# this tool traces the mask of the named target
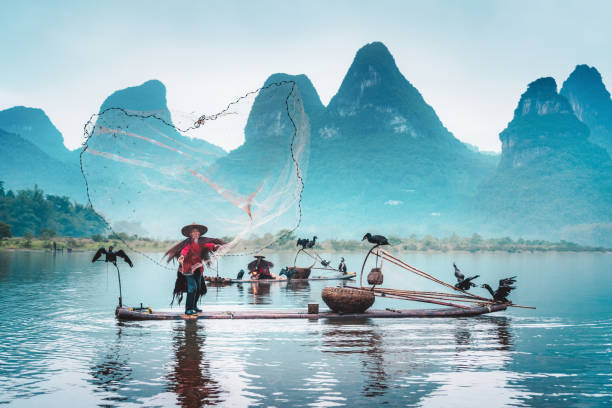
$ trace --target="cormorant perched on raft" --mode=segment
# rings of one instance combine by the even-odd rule
[[[370,243],[378,245],[389,245],[387,238],[381,235],[372,235],[368,232],[362,239],[362,241],[367,239]]]
[[[338,271],[342,273],[342,274],[346,274],[347,273],[347,269],[344,258],[342,256],[341,261],[338,267]]]
[[[120,250],[116,252],[113,252],[113,246],[109,246],[108,251],[103,247],[99,248],[92,260],[92,263],[97,261],[101,256],[102,254],[106,254],[104,262],[109,262],[116,266],[117,257],[123,258],[126,263],[131,267],[133,267],[133,263],[124,251]]]
[[[476,284],[472,283],[471,281],[479,277],[479,275],[477,275],[470,277],[466,279],[465,277],[458,267],[453,263],[455,278],[456,276],[458,283],[454,285],[457,288],[466,291],[470,289],[472,287],[476,287]]]
[[[482,284],[481,287],[485,288],[489,291],[493,298],[496,302],[505,303],[511,303],[507,298],[510,292],[517,287],[513,286],[516,281],[516,276],[508,278],[502,279],[499,281],[499,285],[498,289],[494,292],[491,287],[487,284]]]
[[[314,247],[316,243],[316,241],[318,237],[314,236],[312,240],[310,240],[307,238],[298,238],[296,246],[302,246],[303,249],[309,248],[309,249]]]

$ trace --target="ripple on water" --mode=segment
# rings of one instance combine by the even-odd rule
[[[187,406],[210,405],[235,406],[338,406],[357,405],[452,406],[459,400],[470,406],[557,406],[561,405],[608,406],[612,403],[611,345],[612,319],[599,313],[553,314],[536,311],[507,311],[502,314],[466,319],[431,319],[401,320],[367,319],[344,321],[277,321],[117,322],[112,315],[117,296],[112,280],[107,285],[105,268],[90,264],[86,253],[60,258],[42,275],[36,262],[48,263],[48,255],[31,254],[27,263],[32,270],[17,275],[12,263],[0,272],[0,327],[0,404],[20,400],[30,405],[55,403],[82,406],[106,405],[121,406]],[[232,307],[304,308],[307,302],[318,301],[322,285],[313,284],[292,288],[278,285],[266,288],[247,285],[210,289],[205,308],[223,310]],[[171,275],[148,287],[151,270],[137,267],[125,274],[125,291],[134,303],[144,298],[159,299],[153,308],[167,308]],[[544,274],[536,256],[533,261],[534,270]],[[492,260],[492,270],[505,266]],[[136,294],[140,283],[147,295]],[[8,263],[0,252],[0,266]],[[558,264],[553,276],[559,277]],[[529,291],[528,284],[518,288]]]

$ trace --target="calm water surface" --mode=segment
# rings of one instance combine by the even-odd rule
[[[400,258],[444,280],[451,281],[453,260],[468,274],[481,274],[480,282],[496,283],[502,277],[518,275],[518,289],[511,297],[514,303],[537,306],[537,310],[514,309],[482,317],[458,319],[372,319],[337,321],[308,321],[298,320],[117,322],[113,314],[118,295],[116,272],[102,263],[90,264],[90,253],[59,254],[26,252],[0,252],[0,403],[15,406],[221,406],[416,406],[435,407],[464,406],[586,406],[612,406],[612,254],[403,254]],[[202,307],[219,310],[305,308],[309,302],[320,302],[320,292],[329,282],[248,284],[210,289]],[[175,275],[134,254],[135,268],[121,267],[124,304],[137,305],[141,302],[157,310],[168,310]],[[426,281],[385,265],[385,287],[436,289]],[[232,276],[252,258],[231,257],[219,261],[221,275]],[[413,308],[426,306],[377,298],[374,308]],[[360,268],[362,254],[345,255],[350,271]],[[277,265],[293,264],[293,254],[269,255]],[[339,256],[327,255],[337,265]]]

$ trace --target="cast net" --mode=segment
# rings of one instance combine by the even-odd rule
[[[293,81],[272,82],[259,89],[240,96],[216,112],[208,114],[169,111],[165,106],[165,94],[161,103],[155,103],[154,97],[138,98],[131,94],[114,94],[90,120],[85,126],[85,140],[81,155],[81,166],[91,206],[106,222],[112,232],[163,239],[181,239],[180,228],[193,222],[206,225],[208,230],[207,236],[223,238],[229,242],[218,255],[247,254],[255,253],[286,237],[299,226],[301,218],[301,199],[308,160],[309,140],[309,126],[299,91]],[[228,153],[206,141],[218,141],[237,137],[244,139],[244,144]]]

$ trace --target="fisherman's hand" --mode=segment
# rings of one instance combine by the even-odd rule
[[[213,251],[217,251],[221,246],[222,245],[216,244],[213,246]]]

